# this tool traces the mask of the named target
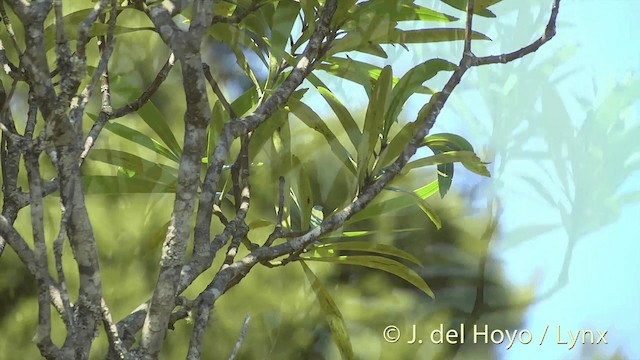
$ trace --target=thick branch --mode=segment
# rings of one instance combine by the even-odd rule
[[[158,279],[143,328],[140,347],[142,357],[153,359],[158,357],[164,341],[164,337],[168,326],[178,290],[180,275],[189,237],[191,220],[200,179],[201,159],[207,145],[207,130],[211,117],[211,110],[207,95],[205,78],[200,51],[200,43],[212,16],[213,0],[203,0],[194,3],[192,21],[188,33],[172,33],[180,36],[178,42],[175,37],[164,34],[163,38],[180,60],[182,67],[183,83],[186,101],[184,147],[179,167],[176,194],[171,221],[164,243]],[[166,33],[171,26],[159,21],[167,21],[168,9],[152,12],[161,6],[156,6],[148,12],[158,29]],[[168,21],[173,25],[173,21],[169,17]]]

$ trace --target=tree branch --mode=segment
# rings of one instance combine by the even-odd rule
[[[212,161],[207,170],[198,206],[194,235],[195,239],[210,238],[209,230],[212,217],[212,209],[216,191],[221,172],[233,139],[237,137],[251,132],[269,118],[275,111],[283,106],[312,69],[311,64],[318,55],[323,41],[330,32],[329,25],[337,7],[337,0],[327,0],[315,30],[310,39],[302,56],[290,74],[268,99],[261,103],[253,113],[241,119],[233,119],[225,124],[213,154]],[[185,280],[188,285],[210,264],[216,253],[214,247],[212,252],[199,254],[190,261],[186,268],[188,274]]]
[[[28,153],[25,157],[25,164],[27,172],[30,190],[31,203],[30,210],[34,243],[35,269],[38,297],[38,323],[36,332],[35,341],[42,355],[48,359],[55,359],[59,357],[59,350],[53,343],[51,337],[51,328],[50,295],[48,287],[48,281],[49,277],[47,251],[44,233],[43,205],[41,187],[41,180],[38,161],[39,154],[35,153]]]
[[[172,32],[173,35],[181,34],[178,42],[175,37],[165,34],[171,26],[159,21],[167,21],[168,10],[163,8],[154,13],[160,6],[153,7],[148,13],[160,31],[165,32],[163,38],[181,61],[184,91],[186,100],[184,147],[179,167],[176,194],[171,221],[163,246],[160,271],[149,309],[143,326],[140,347],[142,358],[154,359],[158,357],[170,319],[180,280],[180,275],[189,237],[191,220],[200,179],[201,159],[207,144],[207,130],[211,117],[211,110],[207,95],[206,84],[200,51],[200,44],[206,28],[211,21],[213,0],[203,0],[194,2],[192,21],[188,33]],[[173,26],[172,19],[168,19]]]
[[[201,301],[211,308],[217,299],[221,295],[244,278],[255,264],[272,260],[281,256],[303,250],[321,236],[342,226],[346,220],[366,207],[401,170],[415,153],[422,141],[434,124],[441,110],[466,71],[473,66],[477,66],[474,55],[464,54],[457,69],[452,74],[441,92],[433,95],[430,102],[431,106],[423,119],[418,119],[419,125],[413,137],[398,158],[391,164],[383,169],[382,174],[376,181],[366,186],[360,194],[353,202],[323,221],[320,225],[308,232],[285,243],[270,247],[263,246],[227,267],[219,271],[204,292],[200,294]],[[554,0],[554,5],[545,34],[555,34],[555,21],[558,12],[559,0]],[[531,52],[520,51],[514,59],[524,56]],[[548,38],[538,46],[549,40]],[[543,35],[542,40],[548,35]],[[537,39],[536,43],[542,41]]]

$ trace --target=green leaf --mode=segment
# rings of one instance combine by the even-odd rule
[[[415,200],[405,196],[392,198],[384,201],[374,203],[370,205],[350,218],[347,223],[354,223],[363,220],[391,214],[398,211],[406,208],[415,204]],[[436,179],[430,183],[415,190],[413,192],[422,199],[426,199],[434,194],[438,191],[438,181]]]
[[[447,133],[440,133],[427,136],[424,140],[424,144],[433,149],[438,149],[442,151],[455,150],[474,151],[473,147],[467,140],[460,136],[455,134]]]
[[[424,140],[424,144],[433,151],[435,155],[411,162],[404,167],[403,172],[407,172],[414,168],[433,165],[437,164],[438,174],[438,179],[440,186],[440,192],[441,198],[445,196],[451,186],[454,173],[454,169],[453,162],[460,162],[469,170],[483,176],[491,176],[485,163],[480,160],[474,152],[472,145],[466,140],[458,135],[445,133],[427,136]]]
[[[296,197],[300,211],[301,230],[305,230],[310,228],[312,213],[312,209],[314,205],[314,201],[309,178],[306,173],[305,168],[298,157],[292,154],[292,165],[297,171],[298,175]]]
[[[152,101],[149,101],[136,112],[140,117],[158,136],[178,159],[181,155],[182,151],[170,127],[167,120],[160,110],[155,105]]]
[[[382,23],[379,27],[374,27],[375,32],[371,33],[370,31],[365,32],[359,29],[350,32],[342,38],[335,41],[333,47],[329,50],[327,55],[334,55],[342,52],[357,51],[361,52],[372,45],[387,44],[422,44],[436,42],[446,42],[465,39],[465,30],[460,28],[443,28],[433,29],[403,30],[395,29],[387,30]],[[492,40],[484,34],[474,31],[472,34],[472,39],[481,40]]]
[[[382,14],[395,21],[424,21],[447,22],[458,20],[458,18],[444,14],[422,6],[414,4],[414,0],[397,0],[395,1],[368,1],[360,3],[357,10],[353,12],[352,19],[357,22],[362,21],[363,18],[370,18],[374,21]],[[347,23],[344,28],[349,29],[349,24]]]
[[[361,231],[347,231],[340,233],[323,235],[319,238],[324,239],[336,239],[347,238],[360,237],[372,235],[379,233],[381,231],[375,230],[363,230]],[[423,231],[423,228],[407,228],[403,229],[399,229],[385,230],[384,233],[397,233],[410,232]]]
[[[410,140],[414,137],[420,123],[426,116],[437,99],[437,93],[431,96],[429,102],[424,105],[419,111],[416,117],[416,121],[406,124],[383,150],[375,167],[374,172],[376,174],[385,166],[386,166],[396,159],[403,151]]]
[[[409,195],[416,203],[420,208],[429,218],[434,224],[439,231],[442,226],[442,222],[440,218],[436,213],[426,202],[423,198],[414,192],[405,190],[400,188],[392,187],[388,186],[384,189],[399,192],[403,194]]]
[[[358,84],[364,87],[368,95],[371,91],[374,81],[382,70],[377,66],[351,59],[347,55],[347,58],[332,57],[325,60],[325,62],[317,66],[318,70],[323,70],[332,75],[340,77]]]
[[[146,194],[155,193],[175,193],[176,188],[174,184],[165,184],[145,179],[135,177],[113,176],[100,176],[84,175],[83,178],[84,189],[87,194],[114,194],[137,193],[142,193]]]
[[[340,101],[328,88],[321,86],[317,86],[318,91],[325,100],[330,106],[338,118],[343,128],[346,132],[353,145],[357,150],[362,134],[356,122],[349,111]]]
[[[142,133],[136,130],[115,122],[109,122],[103,127],[107,130],[117,135],[144,147],[177,163],[181,160],[168,149],[157,141]],[[95,115],[91,114],[87,115],[95,119]]]
[[[392,87],[392,68],[388,64],[383,70],[374,87],[370,97],[365,117],[362,137],[358,147],[358,152],[357,171],[359,184],[363,184],[365,177],[370,175],[369,163],[384,125],[384,118],[387,107],[389,95]]]
[[[344,147],[318,114],[310,107],[303,102],[290,97],[287,108],[308,127],[320,133],[327,141],[332,151],[348,170],[355,174],[356,172],[351,155]]]
[[[409,163],[404,167],[403,172],[407,172],[415,168],[443,164],[448,164],[456,162],[462,163],[467,169],[479,175],[490,177],[490,173],[486,167],[486,163],[482,162],[473,151],[447,151],[413,161]]]
[[[277,3],[273,18],[273,25],[271,33],[271,46],[284,51],[287,45],[289,38],[291,35],[293,26],[300,11],[300,3],[292,0],[279,0]]]
[[[309,249],[309,253],[317,249],[323,251],[328,251],[334,253],[337,251],[355,251],[370,252],[379,254],[395,256],[412,262],[421,266],[421,262],[413,255],[394,246],[382,244],[378,244],[367,241],[344,241],[346,242],[341,242],[321,244],[315,246]]]
[[[357,255],[351,256],[319,257],[309,257],[303,256],[302,258],[307,261],[314,261],[325,262],[348,265],[354,265],[368,267],[384,271],[402,278],[416,287],[432,298],[436,298],[433,292],[424,280],[413,270],[404,264],[392,259],[381,256]]]
[[[207,132],[207,163],[209,163],[214,150],[222,131],[225,121],[228,116],[225,112],[223,107],[219,99],[216,99],[212,108],[212,118],[208,127]]]
[[[129,177],[136,175],[138,177],[162,183],[176,183],[179,171],[175,168],[146,160],[136,155],[122,151],[107,149],[93,149],[89,154],[89,159],[106,163],[121,167],[128,170],[133,171],[128,173]]]
[[[82,21],[86,18],[93,9],[94,8],[88,8],[73,12],[64,16],[63,21],[66,36],[69,41],[74,41],[78,39],[78,27]],[[51,24],[45,27],[44,32],[45,47],[47,51],[53,49],[56,44],[56,28],[55,24]],[[110,24],[94,22],[91,26],[88,33],[88,38],[92,38],[97,36],[106,35]],[[117,35],[146,30],[155,32],[155,27],[143,27],[135,28],[117,25],[114,27],[114,35]]]
[[[391,92],[389,108],[385,120],[385,125],[383,133],[383,140],[386,142],[387,135],[393,122],[398,120],[398,117],[405,103],[422,85],[426,81],[432,78],[440,71],[455,71],[456,65],[448,61],[441,59],[430,59],[410,69],[398,82]]]
[[[493,12],[487,9],[489,7],[503,0],[477,0],[474,4],[474,14],[479,16],[491,18],[495,18],[496,16]],[[462,11],[466,11],[467,0],[440,0],[443,2],[457,9]]]
[[[354,355],[352,347],[343,317],[335,302],[326,289],[317,277],[304,261],[299,261],[320,305],[322,311],[332,334],[334,340],[343,359],[354,359]]]

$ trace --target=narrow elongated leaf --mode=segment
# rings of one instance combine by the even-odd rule
[[[93,149],[89,154],[89,159],[119,166],[132,171],[137,177],[164,183],[172,183],[177,180],[178,170],[175,168],[146,160],[136,155],[122,151],[107,149]]]
[[[431,97],[428,103],[422,106],[416,117],[417,120],[404,126],[393,139],[390,143],[387,144],[381,154],[378,162],[376,165],[374,172],[376,174],[385,166],[389,164],[399,156],[405,148],[410,139],[414,137],[419,125],[423,119],[427,116],[429,111],[437,99],[437,92],[431,96]]]
[[[422,265],[420,261],[413,255],[394,246],[382,244],[378,244],[367,241],[344,241],[346,242],[341,242],[321,244],[309,249],[309,252],[319,249],[323,251],[328,251],[333,253],[344,250],[349,251],[358,251],[389,255],[408,260],[418,265]]]
[[[427,136],[424,140],[424,144],[428,146],[434,153],[434,155],[409,163],[403,170],[408,171],[416,167],[427,166],[437,164],[438,174],[438,180],[440,184],[440,192],[441,198],[445,196],[451,186],[454,173],[454,169],[453,162],[460,162],[469,170],[483,176],[491,176],[485,163],[481,161],[474,152],[472,145],[466,140],[458,135],[445,133]]]
[[[361,231],[347,231],[340,233],[324,235],[319,238],[324,239],[334,239],[347,238],[360,237],[372,235],[379,233],[381,231],[375,230],[363,230]],[[399,229],[385,230],[384,233],[398,233],[409,232],[422,231],[424,228],[407,228],[403,229]]]
[[[503,0],[477,0],[474,5],[474,14],[479,16],[491,18],[495,18],[497,16],[487,8],[498,3]],[[462,11],[466,11],[467,0],[440,0],[443,2],[457,9]]]
[[[386,141],[388,133],[393,122],[397,120],[402,108],[411,95],[415,94],[417,89],[421,87],[424,82],[432,78],[441,71],[452,71],[456,69],[456,65],[448,61],[441,59],[430,59],[410,69],[405,75],[401,77],[397,84],[391,92],[389,108],[385,117],[385,125],[382,139]]]
[[[335,302],[321,282],[309,267],[303,261],[299,261],[309,282],[315,294],[331,332],[334,340],[343,359],[354,359],[354,354],[346,326],[342,315]]]
[[[397,0],[395,1],[369,1],[361,3],[351,17],[357,22],[366,17],[371,17],[374,19],[382,14],[389,16],[393,21],[424,21],[447,22],[458,20],[458,18],[415,4],[415,0]],[[344,28],[349,30],[349,24],[347,23]]]
[[[280,49],[284,51],[290,36],[291,36],[293,26],[300,11],[300,3],[292,0],[282,0],[277,2],[276,9],[274,12],[272,29],[271,32],[271,46]]]
[[[435,148],[439,149],[443,151],[451,150],[455,150],[474,151],[473,147],[467,140],[460,136],[455,134],[447,133],[440,133],[438,134],[434,134],[427,136],[424,140],[424,144],[431,148]]]
[[[358,149],[358,156],[357,169],[359,184],[362,184],[365,177],[370,175],[369,162],[373,154],[376,144],[383,129],[384,123],[384,118],[387,107],[389,94],[392,87],[392,70],[391,66],[385,66],[373,89],[366,112],[363,130],[363,134]]]
[[[437,29],[403,30],[396,29],[380,31],[372,34],[356,30],[349,33],[344,37],[335,41],[333,47],[329,50],[328,55],[334,55],[342,52],[353,51],[362,51],[372,44],[404,44],[442,42],[460,40],[464,40],[466,30],[458,28],[439,28]],[[485,35],[474,31],[472,34],[472,39],[479,40],[491,40]],[[384,30],[384,27],[379,28]]]
[[[354,265],[372,268],[384,271],[399,277],[410,283],[431,297],[436,298],[433,292],[424,280],[413,270],[404,264],[392,259],[380,256],[358,255],[354,255],[352,256],[320,257],[302,257],[304,260],[325,262],[348,265]]]
[[[93,8],[88,8],[73,12],[64,16],[63,21],[66,36],[68,40],[73,41],[78,40],[78,32],[77,30],[80,23],[89,15]],[[54,23],[45,27],[44,31],[45,47],[47,51],[53,49],[56,44],[55,42],[56,36],[56,27]],[[91,25],[87,36],[90,38],[107,34],[109,28],[109,24],[96,22]],[[118,35],[140,31],[155,31],[155,28],[151,27],[143,27],[135,28],[118,25],[116,25],[114,29],[114,35]]]
[[[343,128],[346,132],[353,146],[357,149],[362,135],[357,124],[349,111],[329,89],[325,87],[319,86],[317,88],[322,97],[326,100],[338,118]]]
[[[353,223],[370,218],[392,214],[415,204],[415,200],[405,196],[402,196],[371,204],[363,210],[359,212],[349,219],[347,223]],[[435,194],[438,190],[438,181],[435,180],[428,184],[413,191],[421,198],[425,199]]]
[[[293,155],[292,158],[292,166],[296,169],[298,174],[296,195],[299,207],[300,207],[300,213],[301,229],[305,230],[310,228],[310,223],[312,215],[312,210],[314,203],[313,195],[311,190],[309,178],[305,170],[304,163],[303,165],[297,156]]]
[[[373,85],[380,75],[382,71],[382,69],[374,65],[351,59],[347,54],[346,58],[332,57],[325,60],[325,62],[317,66],[317,69],[322,70],[330,74],[353,82],[362,85],[368,96],[370,96]],[[430,95],[434,93],[432,90],[424,86],[420,86],[414,92],[418,94],[425,94]],[[394,85],[400,80],[394,77],[393,81]]]
[[[126,139],[149,149],[177,163],[179,159],[176,155],[157,141],[138,131],[121,124],[113,122],[110,122],[106,124],[104,128],[113,133]]]
[[[429,218],[434,224],[438,230],[442,227],[442,222],[440,218],[437,214],[426,202],[423,198],[414,192],[405,190],[403,189],[388,186],[384,189],[399,192],[402,194],[406,194],[412,198],[420,208]]]
[[[407,172],[415,168],[443,164],[449,164],[455,162],[460,162],[469,170],[477,174],[484,176],[490,176],[490,174],[485,163],[480,160],[474,152],[470,151],[447,151],[413,161],[409,163],[404,167],[403,172]]]
[[[345,166],[348,170],[355,174],[356,172],[351,156],[348,152],[318,114],[310,107],[303,102],[296,99],[290,98],[287,108],[306,125],[310,128],[320,133],[327,141],[332,151],[336,156]]]
[[[136,112],[140,117],[158,136],[176,157],[180,157],[182,151],[171,129],[168,124],[168,120],[156,106],[152,101],[149,101]]]
[[[115,176],[98,176],[84,175],[83,180],[84,188],[87,194],[113,194],[136,193],[146,194],[155,193],[175,193],[176,188],[174,184],[165,184],[145,179],[141,179],[133,177]]]

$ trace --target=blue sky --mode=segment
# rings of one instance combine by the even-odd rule
[[[551,106],[553,119],[545,119],[538,130],[552,135],[561,122],[578,126],[599,106],[613,88],[640,76],[640,53],[637,46],[637,15],[640,5],[638,0],[562,0],[557,36],[529,59],[524,69],[509,65],[491,69],[474,69],[478,74],[467,74],[438,120],[434,132],[457,132],[468,138],[485,157],[506,150],[495,144],[507,144],[509,140],[491,132],[492,124],[520,119],[500,119],[514,114],[501,109],[511,101],[520,102],[518,98],[487,100],[486,89],[520,87],[519,97],[535,92],[533,80],[526,70],[560,53],[561,60],[556,68],[549,69],[549,82],[563,74],[569,74],[554,87],[559,95],[557,104]],[[606,330],[608,344],[589,349],[604,354],[611,354],[619,349],[630,359],[640,359],[640,345],[635,338],[639,318],[640,288],[636,284],[640,271],[640,235],[640,204],[620,205],[610,223],[578,237],[568,269],[568,283],[550,297],[528,308],[524,328],[539,336],[547,325],[551,327],[543,345],[520,345],[500,353],[502,359],[578,359],[589,358],[580,346],[568,351],[568,345],[556,344],[556,326],[561,326],[562,338],[567,338],[566,330]],[[513,283],[524,287],[534,285],[538,295],[555,285],[564,262],[567,240],[567,223],[563,223],[558,207],[544,200],[545,194],[533,191],[522,178],[530,177],[543,184],[550,197],[562,203],[567,203],[560,191],[562,184],[548,155],[542,158],[521,158],[516,161],[507,160],[503,168],[494,168],[492,180],[487,184],[491,194],[499,197],[504,207],[501,232],[504,236],[495,242],[492,250],[503,262],[507,276]],[[527,44],[541,34],[547,21],[551,0],[506,0],[493,8],[499,19],[476,19],[476,28],[493,38],[494,42],[474,45],[478,56],[514,50]],[[418,63],[434,56],[444,57],[458,63],[461,45],[438,44],[412,48],[409,54],[399,48],[392,51],[388,60],[349,54],[354,58],[380,65],[393,64],[396,77]],[[621,190],[640,190],[640,173],[636,172],[621,185],[606,184],[616,173],[593,171],[594,179],[582,179],[596,190],[613,186],[610,196]],[[514,242],[506,237],[513,231],[532,223],[561,225],[556,230],[535,236],[526,242]],[[609,109],[609,115],[601,120],[614,122],[623,117],[627,128],[640,125],[640,92],[637,101],[627,109]],[[366,95],[355,86],[342,83],[331,87],[345,103],[366,105]],[[587,151],[577,147],[589,142],[583,135],[570,133],[573,138],[561,152],[583,153],[582,160],[573,160],[574,168],[580,161],[591,162]],[[465,188],[479,181],[477,176],[459,171],[453,187]],[[425,102],[425,97],[413,96],[402,113],[409,117]],[[587,202],[579,205],[602,212],[602,197],[586,196]],[[545,139],[541,138],[527,145],[530,151],[545,151]],[[440,2],[424,1],[425,5],[451,13],[457,13]],[[503,84],[482,71],[506,71]],[[592,218],[574,218],[574,229],[593,222]],[[640,142],[624,151],[640,156]],[[446,78],[442,75],[429,85],[438,89]],[[329,110],[321,101],[314,101],[317,111]],[[531,110],[523,107],[522,119],[529,119]],[[501,36],[500,29],[510,28],[507,37]],[[581,103],[574,99],[578,96],[588,101]],[[569,184],[570,192],[575,192],[575,184]]]
[[[548,324],[557,324],[567,328],[608,330],[607,338],[608,344],[597,348],[600,352],[611,353],[620,348],[629,359],[640,359],[640,346],[635,337],[640,318],[637,305],[640,301],[640,287],[636,286],[640,268],[637,256],[640,252],[639,234],[640,205],[634,204],[623,207],[621,213],[613,223],[581,238],[576,247],[569,272],[569,284],[552,297],[530,308],[527,314],[527,328],[537,332]],[[640,67],[640,54],[637,50],[637,33],[632,32],[638,20],[635,15],[640,7],[640,2],[632,0],[606,1],[565,1],[562,5],[560,17],[571,23],[572,27],[564,29],[560,27],[555,41],[557,46],[577,44],[578,48],[569,65],[581,68],[568,81],[567,88],[575,92],[595,84],[600,91],[594,96],[597,105],[606,89],[633,75],[637,78]],[[500,254],[513,282],[525,284],[536,276],[539,291],[550,285],[556,278],[566,237],[560,232],[554,232]],[[518,346],[502,354],[504,359],[578,359],[585,358],[580,349],[567,350],[565,346],[549,341],[540,347]],[[545,214],[552,220],[557,214],[542,205],[538,210],[522,197],[506,195],[505,214],[507,227],[535,212]],[[578,121],[587,117],[588,108],[573,106],[568,108],[571,115]],[[621,187],[628,189],[640,189],[640,174],[636,174]],[[637,100],[628,121],[637,126],[640,107]],[[518,183],[513,190],[506,184],[501,192],[517,192]],[[640,147],[634,146],[628,152],[640,154]],[[540,56],[551,49],[542,48]]]

